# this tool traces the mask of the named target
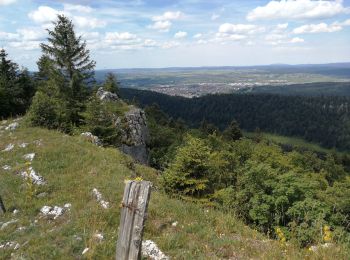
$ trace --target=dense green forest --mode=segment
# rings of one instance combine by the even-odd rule
[[[189,99],[180,97],[174,97],[153,92],[130,89],[122,89],[122,94],[125,98],[139,102],[143,106],[155,103],[159,105],[162,110],[174,118],[180,118],[186,121],[190,126],[199,126],[204,119],[221,129],[225,128],[234,118],[239,123],[242,129],[249,131],[254,131],[258,128],[264,131],[289,136],[295,136],[303,138],[308,141],[316,142],[326,147],[331,148],[335,147],[341,150],[350,150],[350,99],[345,97],[332,97],[324,96],[318,97],[286,96],[267,94],[233,94],[211,95],[198,98]]]

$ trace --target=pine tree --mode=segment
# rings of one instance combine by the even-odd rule
[[[85,80],[83,81],[92,81],[94,73],[95,61],[90,60],[90,52],[86,48],[86,41],[82,41],[81,36],[77,37],[75,33],[73,22],[63,15],[58,15],[58,20],[52,24],[54,24],[54,30],[47,29],[49,35],[48,39],[48,44],[41,43],[42,53],[51,60],[54,65],[65,77],[69,81],[73,80],[73,76],[77,74]]]
[[[239,124],[234,120],[233,120],[228,127],[224,130],[223,135],[225,138],[226,139],[231,141],[240,140],[238,139],[242,138],[242,133],[240,127],[239,129]]]
[[[35,91],[35,87],[29,72],[25,69],[19,72],[18,65],[7,58],[8,55],[3,48],[0,52],[0,117],[7,117],[13,115],[23,114],[29,106]]]
[[[58,15],[57,21],[53,22],[54,30],[47,29],[49,35],[48,39],[48,44],[41,44],[41,48],[43,54],[37,63],[39,70],[36,77],[40,84],[40,91],[44,92],[43,96],[57,100],[52,105],[54,111],[46,121],[39,109],[35,109],[30,112],[32,125],[37,125],[54,127],[56,124],[61,130],[70,131],[71,127],[68,126],[78,125],[82,122],[82,118],[81,114],[85,108],[85,101],[88,95],[88,90],[87,85],[94,81],[93,77],[94,73],[95,61],[90,60],[89,50],[86,49],[86,42],[82,40],[81,36],[77,37],[74,30],[74,26],[71,20],[62,15]],[[37,97],[35,107],[37,108],[43,105]],[[58,122],[53,122],[55,117]]]
[[[120,82],[117,81],[117,77],[113,73],[109,73],[106,75],[106,79],[103,87],[104,87],[105,90],[116,94],[119,95],[119,86]]]

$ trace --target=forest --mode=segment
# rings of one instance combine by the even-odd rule
[[[304,138],[305,140],[318,143],[327,148],[335,148],[346,151],[350,149],[350,99],[346,97],[324,96],[315,97],[295,96],[289,96],[269,94],[232,94],[210,95],[202,97],[189,99],[181,97],[173,97],[158,93],[147,91],[128,89],[122,89],[122,95],[127,99],[136,101],[143,106],[155,103],[165,112],[175,119],[180,118],[192,126],[199,126],[202,121],[205,120],[221,129],[225,128],[232,120],[236,120],[239,124],[241,128],[247,131],[254,131],[258,128],[263,131],[288,136],[294,136]]]

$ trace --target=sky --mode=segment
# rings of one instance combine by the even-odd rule
[[[350,0],[243,0],[115,0],[73,0],[69,1],[59,0],[0,0],[0,48],[5,48],[12,60],[31,70],[36,70],[36,62],[41,54],[40,43],[45,42],[48,35],[46,29],[52,29],[52,23],[58,14],[64,14],[73,21],[76,33],[82,36],[91,52],[92,58],[97,62],[96,69],[169,67],[220,66],[240,66],[270,64],[297,64],[350,62]]]

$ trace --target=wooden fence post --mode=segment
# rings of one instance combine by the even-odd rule
[[[151,182],[145,181],[128,181],[125,187],[123,199],[121,205],[122,208],[117,246],[116,253],[116,260],[137,260],[141,259],[142,238],[144,226],[147,215],[147,209],[151,191]]]
[[[6,212],[6,210],[3,202],[1,196],[0,197],[0,214],[2,214]]]

